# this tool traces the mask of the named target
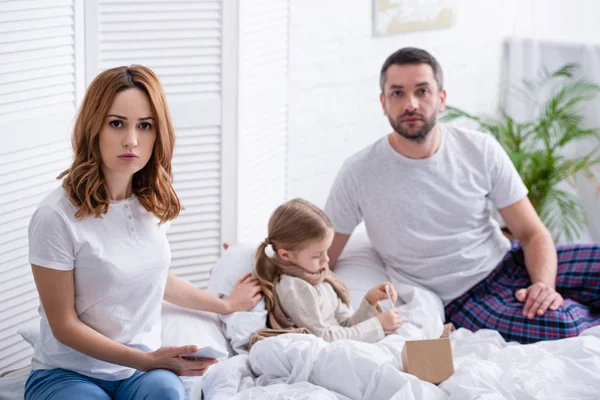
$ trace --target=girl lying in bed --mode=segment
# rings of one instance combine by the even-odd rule
[[[283,333],[311,333],[329,342],[341,339],[351,339],[372,343],[378,341],[400,326],[402,320],[395,309],[381,312],[377,302],[388,298],[385,285],[389,285],[392,302],[396,301],[397,295],[391,284],[384,282],[368,291],[356,312],[352,314],[349,307],[349,295],[347,287],[329,268],[327,251],[333,241],[334,229],[329,219],[322,210],[307,201],[300,199],[295,199],[279,206],[270,219],[268,229],[269,235],[259,247],[256,256],[255,272],[263,292],[268,313],[268,329],[257,331],[252,337],[250,345],[261,339]]]

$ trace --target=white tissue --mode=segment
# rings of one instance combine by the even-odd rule
[[[417,340],[440,339],[444,329],[443,325],[444,307],[440,298],[432,292],[426,289],[400,283],[395,283],[394,286],[398,294],[398,300],[396,304],[392,303],[390,296],[384,301],[379,302],[380,307],[384,312],[394,307],[399,313],[403,324],[393,332],[402,335],[408,340]]]
[[[422,335],[422,339],[436,339],[440,338],[442,334],[444,329],[443,322],[439,315],[435,314],[431,314],[426,317],[423,325],[421,331]]]

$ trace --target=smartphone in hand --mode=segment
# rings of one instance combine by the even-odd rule
[[[188,360],[213,359],[221,359],[229,357],[229,353],[225,351],[209,346],[201,347],[196,352],[192,354],[182,355],[181,358]]]

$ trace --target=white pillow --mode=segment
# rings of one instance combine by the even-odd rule
[[[212,294],[218,296],[228,296],[231,292],[240,278],[246,274],[254,272],[254,261],[256,249],[258,245],[254,246],[247,243],[240,243],[231,246],[225,250],[220,258],[213,266],[211,270],[207,291]]]
[[[248,345],[251,335],[256,331],[267,327],[267,318],[268,314],[266,308],[264,300],[262,300],[253,308],[247,312],[237,312],[227,315],[220,315],[219,318],[223,323],[225,336],[229,339],[234,352],[238,354],[248,354]]]
[[[350,293],[351,306],[356,310],[359,306],[363,298],[368,290],[383,282],[391,280],[385,272],[384,262],[373,248],[366,232],[357,229],[350,237],[333,270],[338,277],[347,285]]]
[[[35,324],[37,325],[31,325],[20,328],[17,332],[23,339],[33,347],[39,335],[39,324]]]
[[[162,346],[172,346],[195,345],[199,347],[208,346],[222,350],[233,356],[233,352],[221,329],[221,324],[216,314],[207,312],[191,310],[163,301],[162,310]],[[202,380],[202,377],[188,377],[182,376],[181,379],[188,395],[194,384]]]
[[[240,243],[229,247],[212,268],[207,291],[217,296],[228,297],[239,279],[248,273],[254,274],[255,253],[258,245],[251,245],[247,243]],[[251,336],[256,330],[266,328],[267,312],[263,299],[253,308],[247,312],[236,312],[229,315],[219,315],[219,319],[223,322],[225,336],[230,340],[233,350],[239,354],[247,354],[247,346]]]
[[[213,313],[188,309],[163,301],[162,308],[162,346],[169,346],[196,345],[199,347],[208,346],[233,354],[223,333],[217,315]]]

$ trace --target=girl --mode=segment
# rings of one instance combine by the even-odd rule
[[[397,310],[390,310],[380,313],[376,302],[388,298],[384,287],[390,284],[392,300],[395,302],[397,296],[390,283],[383,283],[368,291],[357,311],[352,315],[349,309],[349,297],[347,288],[341,280],[329,269],[327,251],[333,240],[334,231],[331,222],[324,212],[312,204],[302,199],[294,199],[280,206],[270,218],[268,229],[268,238],[259,246],[256,257],[255,272],[264,295],[268,312],[268,329],[256,332],[251,343],[266,337],[287,332],[309,332],[329,342],[341,339],[352,339],[367,342],[376,342],[399,327],[401,323]],[[266,255],[266,249],[271,246],[274,254]]]
[[[260,300],[260,288],[256,280],[244,276],[226,302],[207,294],[168,272],[171,256],[165,225],[179,214],[181,206],[172,184],[171,162],[175,138],[163,90],[156,76],[150,69],[140,66],[111,68],[97,76],[88,88],[75,124],[73,138],[74,160],[71,167],[60,175],[62,185],[47,196],[33,214],[29,228],[29,256],[35,281],[41,300],[41,332],[35,346],[31,373],[25,386],[25,399],[184,399],[184,388],[177,375],[202,375],[215,360],[185,360],[180,356],[196,352],[196,346],[161,348],[161,303],[163,299],[181,306],[224,314],[251,309]]]

